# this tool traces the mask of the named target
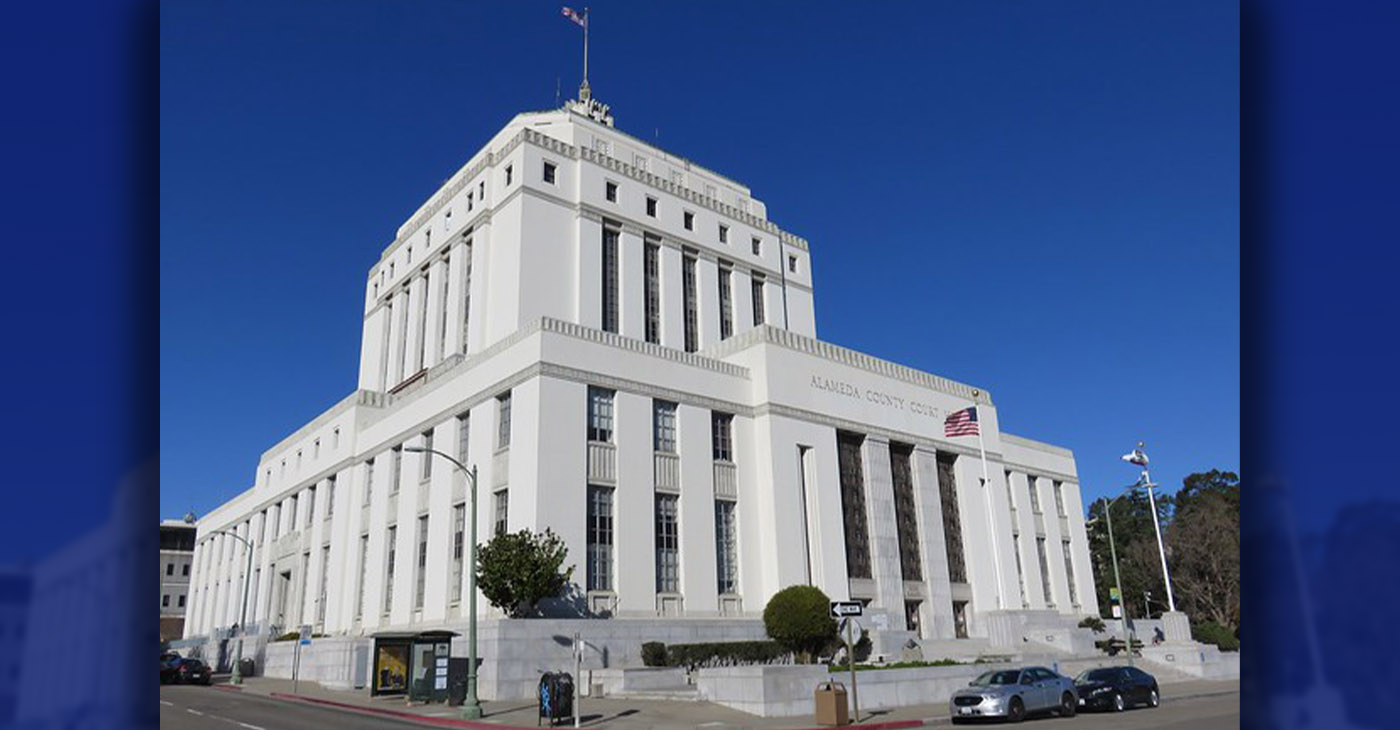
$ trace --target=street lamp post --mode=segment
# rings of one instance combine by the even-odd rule
[[[1130,626],[1125,594],[1122,587],[1112,528],[1111,513],[1111,508],[1118,500],[1142,486],[1141,481],[1124,489],[1121,493],[1105,503],[1104,516],[1107,528],[1115,583],[1119,599],[1119,605],[1122,613],[1121,624],[1127,639],[1127,663],[1132,666],[1132,644],[1135,637],[1135,632]]]
[[[241,669],[241,663],[243,647],[243,638],[246,632],[246,614],[251,582],[253,559],[253,546],[249,541],[226,529],[215,531],[209,534],[221,534],[235,539],[244,544],[248,556],[238,624],[238,636],[231,679],[231,683],[235,685],[241,685],[243,681]],[[185,519],[186,523],[193,524],[195,520],[193,513],[189,513]]]
[[[1142,467],[1142,475],[1139,484],[1147,489],[1152,515],[1167,596],[1168,610],[1174,613],[1176,611],[1173,594],[1155,500],[1154,489],[1157,485],[1151,482],[1147,466],[1149,462],[1148,457],[1143,449],[1146,444],[1139,442],[1137,448],[1132,452],[1121,457],[1125,461]]]
[[[439,456],[447,460],[467,477],[470,494],[470,542],[468,566],[468,610],[469,614],[467,695],[463,703],[462,718],[470,720],[481,719],[483,712],[477,695],[477,638],[476,579],[477,529],[477,471],[475,466],[469,468],[452,456],[437,450],[418,446],[404,446],[404,452],[421,453]]]

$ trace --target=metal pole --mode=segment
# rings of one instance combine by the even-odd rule
[[[993,558],[996,583],[996,600],[998,609],[1005,609],[1005,603],[1003,596],[1003,575],[999,547],[997,543],[994,514],[990,483],[985,453],[985,448],[980,415],[980,409],[974,401],[972,408],[976,409],[977,423],[977,430],[982,470],[982,483],[987,512],[987,518]],[[980,394],[979,390],[973,389],[973,397],[977,398]]]
[[[1127,646],[1128,664],[1132,667],[1132,647],[1134,632],[1128,624],[1128,613],[1121,582],[1111,522],[1111,507],[1121,495],[1106,503],[1104,511],[1108,530],[1115,582],[1119,597],[1119,603],[1122,615],[1121,623],[1123,630],[1127,637]]]
[[[477,604],[476,571],[477,541],[477,471],[475,466],[469,471],[457,464],[466,472],[470,483],[471,521],[470,538],[469,589],[468,685],[462,713],[464,719],[481,719],[482,710],[477,693]]]
[[[301,642],[300,638],[298,637],[294,651],[293,682],[293,694],[296,694],[298,690],[299,674],[299,657]]]
[[[852,626],[853,622],[850,617],[846,618],[847,629],[846,633],[847,657],[850,676],[853,711],[852,722],[859,723],[859,709],[855,662],[852,638]]]
[[[231,679],[231,683],[235,685],[242,685],[241,663],[243,646],[243,638],[246,631],[246,618],[247,604],[249,597],[253,558],[253,548],[250,542],[234,533],[226,530],[219,530],[210,534],[222,534],[235,539],[243,544],[248,556],[238,624],[238,635]]]
[[[1167,594],[1169,611],[1176,612],[1174,598],[1171,585],[1155,500],[1154,493],[1155,485],[1151,482],[1148,470],[1144,465],[1142,474],[1148,493],[1159,552]]]
[[[574,657],[575,661],[573,710],[574,718],[574,728],[580,728],[580,705],[582,680],[581,673],[581,662],[583,650],[580,640],[579,632],[574,632]]]

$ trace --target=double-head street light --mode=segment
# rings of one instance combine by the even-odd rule
[[[477,471],[475,466],[469,468],[457,459],[443,452],[419,446],[404,446],[404,451],[438,456],[447,460],[458,470],[466,476],[470,492],[470,533],[468,569],[468,611],[469,615],[467,692],[462,709],[462,718],[470,720],[481,719],[482,710],[477,693],[477,632],[476,589],[477,521]]]
[[[1129,622],[1126,597],[1122,587],[1111,521],[1111,508],[1116,501],[1144,486],[1145,478],[1138,482],[1125,488],[1122,492],[1105,503],[1103,514],[1107,528],[1115,583],[1121,615],[1121,623],[1126,639],[1128,664],[1132,666],[1132,645],[1135,633]],[[1092,524],[1095,520],[1091,520],[1088,524]]]
[[[1155,500],[1154,489],[1157,485],[1151,482],[1147,466],[1150,460],[1143,449],[1145,445],[1141,440],[1136,448],[1128,454],[1123,455],[1120,459],[1141,467],[1142,471],[1138,485],[1147,488],[1163,574],[1169,612],[1176,612],[1174,599]]]
[[[241,685],[243,680],[241,668],[243,645],[243,638],[245,633],[247,604],[249,597],[253,558],[253,546],[248,540],[227,529],[212,531],[210,535],[221,534],[236,539],[244,545],[247,553],[247,562],[237,631],[238,635],[232,672],[231,683],[235,685]],[[197,517],[191,512],[186,515],[184,521],[188,524],[195,524]]]

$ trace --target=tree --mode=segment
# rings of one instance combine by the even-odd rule
[[[1174,513],[1164,536],[1169,556],[1173,588],[1179,607],[1194,618],[1231,628],[1237,625],[1236,610],[1240,601],[1240,519],[1239,478],[1232,472],[1213,471],[1186,476],[1182,489],[1173,497]]]
[[[1116,548],[1126,607],[1130,616],[1139,618],[1145,616],[1144,595],[1150,591],[1159,595],[1162,582],[1150,502],[1145,492],[1138,490],[1122,497],[1112,504],[1113,543]],[[1099,607],[1104,617],[1112,617],[1109,588],[1115,586],[1112,560],[1104,511],[1106,499],[1098,499],[1089,506],[1089,517],[1093,522],[1088,532],[1091,558]],[[1169,516],[1169,500],[1158,498],[1157,505],[1159,520],[1165,523]]]
[[[769,637],[794,652],[801,663],[810,663],[813,657],[837,637],[837,625],[830,615],[830,599],[817,587],[804,585],[794,585],[781,590],[772,597],[765,608],[763,616],[765,628]]]
[[[535,612],[537,605],[542,599],[561,596],[571,577],[575,566],[560,570],[568,553],[563,541],[549,529],[540,534],[524,529],[515,533],[500,533],[479,549],[477,557],[477,578],[479,587],[489,603],[513,618],[529,616]]]

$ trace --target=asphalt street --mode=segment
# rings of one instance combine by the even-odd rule
[[[160,727],[164,730],[204,730],[210,728],[225,730],[354,730],[415,727],[425,727],[420,724],[283,700],[253,693],[192,686],[161,686],[160,691]],[[1178,699],[1166,698],[1158,709],[1139,708],[1120,713],[1083,713],[1074,718],[1034,716],[1021,726],[1030,730],[1034,728],[1140,730],[1236,730],[1240,723],[1239,693]],[[706,722],[697,717],[680,718],[674,723],[659,722],[654,716],[646,725],[661,728],[701,728],[715,730],[731,727],[728,723]],[[785,724],[792,726],[812,725],[808,719],[790,718]],[[634,726],[614,719],[603,726]],[[939,717],[935,726],[951,727],[945,717]],[[770,725],[771,721],[758,720],[756,726]],[[881,722],[880,713],[867,722]]]

